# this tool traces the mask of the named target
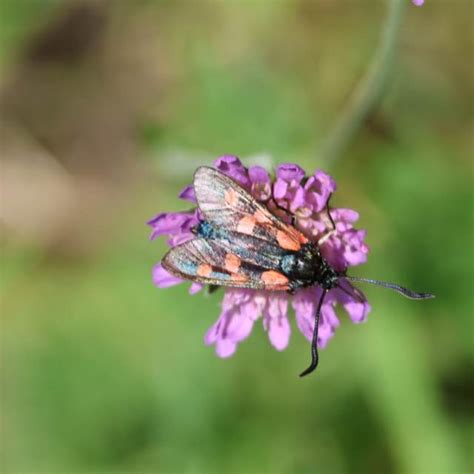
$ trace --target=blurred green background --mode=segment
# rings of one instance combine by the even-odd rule
[[[396,60],[383,101],[369,117],[335,164],[325,163],[318,152],[374,54],[386,16],[386,2],[369,0],[259,1],[102,1],[0,0],[0,99],[2,158],[1,352],[2,356],[1,453],[3,472],[98,473],[150,472],[171,473],[229,473],[472,472],[473,406],[473,152],[473,1],[427,0],[421,9],[406,1]],[[321,166],[335,177],[339,186],[332,205],[357,209],[371,249],[368,263],[354,273],[402,283],[416,290],[436,293],[436,300],[413,302],[378,288],[364,288],[373,308],[367,324],[356,327],[341,313],[342,325],[322,356],[318,372],[304,380],[297,377],[309,360],[309,345],[294,325],[289,349],[280,353],[272,349],[260,323],[231,359],[221,360],[203,342],[203,334],[218,316],[221,294],[188,296],[187,285],[161,290],[152,287],[151,269],[167,248],[163,241],[149,243],[145,221],[160,211],[188,208],[176,195],[197,166],[229,152],[238,155],[247,163],[297,162],[311,172]]]

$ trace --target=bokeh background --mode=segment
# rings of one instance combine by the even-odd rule
[[[1,455],[3,472],[96,473],[115,472],[218,473],[472,472],[473,404],[473,140],[473,2],[469,0],[427,0],[421,9],[406,1],[394,67],[390,72],[385,96],[335,162],[326,162],[319,152],[374,54],[386,17],[387,3],[372,0],[256,1],[111,1],[1,0],[0,51],[2,308]],[[309,362],[309,345],[294,327],[289,349],[275,352],[259,324],[232,359],[221,360],[203,342],[203,334],[218,316],[221,294],[188,296],[187,284],[160,291],[151,283],[151,268],[165,252],[165,241],[149,242],[145,221],[160,211],[186,209],[176,195],[197,166],[229,153],[239,155],[246,164],[260,162],[272,167],[281,162],[297,162],[310,171],[322,167],[335,176],[339,187],[332,204],[358,209],[371,251],[368,263],[354,272],[436,293],[437,299],[416,303],[375,287],[364,288],[374,309],[365,325],[352,325],[346,317],[322,357],[318,372],[304,380],[296,376]]]

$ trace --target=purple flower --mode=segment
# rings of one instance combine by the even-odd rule
[[[278,350],[284,350],[288,345],[291,331],[288,316],[290,305],[294,310],[297,328],[311,342],[315,320],[316,307],[322,291],[320,287],[315,286],[298,291],[294,296],[284,292],[270,292],[231,288],[225,289],[221,313],[217,321],[205,334],[206,345],[215,345],[217,354],[221,357],[229,357],[235,352],[238,344],[249,336],[256,320],[261,318],[271,344]],[[296,219],[295,225],[313,242],[317,242],[333,228],[326,211],[326,202],[337,187],[332,177],[319,170],[307,178],[304,170],[295,164],[278,165],[274,181],[263,167],[255,166],[246,169],[236,156],[226,155],[217,159],[214,164],[216,168],[232,178],[251,193],[256,199],[265,203],[269,209],[283,219],[289,220],[288,213],[280,209],[287,209]],[[365,230],[354,229],[353,225],[358,219],[358,213],[350,209],[338,208],[329,210],[336,229],[320,246],[321,253],[334,268],[342,271],[348,267],[365,263],[369,249],[365,243]],[[318,338],[318,346],[322,348],[326,346],[340,324],[335,308],[341,305],[354,323],[364,322],[371,308],[362,293],[345,280],[343,291],[335,287],[328,292],[321,309]],[[200,211],[196,210],[187,212],[161,213],[148,222],[152,229],[151,240],[161,235],[169,235],[168,244],[172,247],[195,237],[191,230],[201,219]],[[159,263],[153,270],[153,283],[160,288],[166,288],[184,281],[167,273]],[[196,203],[193,186],[186,186],[180,193],[179,198]],[[194,282],[189,290],[192,294],[200,290],[202,285]]]
[[[225,174],[232,178],[237,182],[243,187],[247,189],[249,188],[250,182],[248,174],[248,170],[243,166],[238,157],[231,155],[225,155],[220,157],[214,162],[214,166],[219,170]]]
[[[422,6],[424,4],[424,0],[412,0],[412,3],[416,6]]]
[[[196,203],[196,199],[193,186],[192,185],[188,185],[183,188],[179,195],[179,198],[185,200],[189,201],[193,203]]]
[[[250,182],[250,191],[253,196],[260,201],[266,201],[270,198],[272,194],[271,187],[271,180],[269,175],[267,171],[263,168],[259,166],[253,166],[248,169],[248,174]]]

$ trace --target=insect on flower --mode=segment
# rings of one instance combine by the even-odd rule
[[[317,204],[326,215],[330,227],[316,239],[312,240],[297,227],[296,216],[288,209],[280,205],[276,196],[282,193],[266,193],[261,203],[238,182],[241,175],[234,173],[232,179],[221,171],[210,167],[199,167],[194,174],[193,188],[188,187],[182,195],[191,193],[197,202],[199,218],[183,214],[174,216],[183,227],[190,220],[194,223],[190,228],[193,238],[175,244],[164,257],[159,271],[165,270],[170,278],[176,277],[204,284],[250,290],[259,293],[298,295],[312,288],[320,288],[319,298],[314,307],[314,323],[311,329],[311,365],[299,375],[304,376],[315,370],[318,364],[318,333],[324,300],[331,299],[330,292],[336,290],[350,302],[361,305],[366,303],[364,295],[349,283],[353,281],[369,283],[395,290],[407,298],[416,299],[433,298],[431,294],[415,292],[392,283],[347,275],[347,263],[343,266],[330,263],[323,253],[321,248],[338,232],[328,204],[332,193],[328,193],[324,203]],[[149,223],[154,227],[163,215],[159,215]]]

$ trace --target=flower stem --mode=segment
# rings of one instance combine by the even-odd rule
[[[388,11],[385,23],[381,33],[379,45],[365,75],[356,87],[347,107],[342,113],[334,128],[330,133],[320,152],[321,161],[327,166],[332,165],[339,159],[353,137],[373,110],[377,107],[383,97],[393,64],[401,22],[402,15],[406,0],[388,0]]]

